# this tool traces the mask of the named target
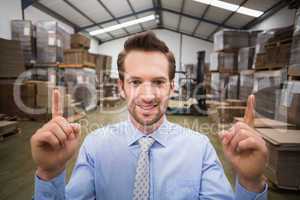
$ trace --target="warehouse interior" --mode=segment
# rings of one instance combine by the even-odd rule
[[[223,130],[227,130],[235,123],[244,119],[248,96],[254,94],[256,100],[254,128],[266,142],[270,157],[264,174],[269,185],[269,200],[298,200],[300,196],[300,35],[300,2],[296,0],[215,0],[209,1],[195,0],[40,0],[3,0],[0,9],[0,157],[0,199],[31,199],[34,191],[34,178],[36,167],[31,154],[30,140],[33,134],[51,118],[52,93],[55,88],[60,91],[63,104],[63,116],[70,122],[78,122],[81,126],[81,142],[93,130],[128,119],[127,102],[122,98],[117,84],[118,80],[117,58],[128,38],[140,33],[151,31],[160,39],[165,42],[174,55],[176,63],[175,79],[175,90],[170,98],[166,114],[168,120],[207,135],[217,152],[230,183],[234,185],[235,175],[230,164],[225,158],[217,133]],[[71,175],[76,159],[76,155],[67,165],[67,178]]]

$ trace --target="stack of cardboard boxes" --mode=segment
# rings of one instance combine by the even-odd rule
[[[20,42],[15,40],[11,40],[1,39],[0,37],[0,78],[14,78],[18,77],[21,73],[25,71],[25,67],[23,53],[22,51]]]
[[[31,22],[30,20],[12,20],[11,23],[12,36],[12,40],[16,40],[20,41],[22,50],[23,50],[24,60],[26,65],[30,65],[36,62],[36,32],[35,27]]]
[[[68,36],[63,29],[59,26],[57,22],[53,21],[40,21],[36,23],[37,45],[37,63],[42,64],[54,64],[62,62],[63,60],[64,41],[67,41],[63,38]]]
[[[89,38],[88,38],[83,35],[76,33],[78,34],[72,34],[71,37],[71,49],[68,49],[64,50],[64,59],[63,63],[66,64],[81,67],[95,67],[94,59],[93,55],[88,52],[88,50],[90,47],[90,42]]]

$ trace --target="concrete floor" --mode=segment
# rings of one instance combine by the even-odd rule
[[[31,158],[30,145],[30,138],[37,128],[41,126],[43,123],[25,121],[20,123],[20,128],[22,129],[22,133],[17,135],[11,136],[0,142],[0,199],[10,200],[31,199],[33,188],[35,167]],[[210,138],[217,151],[224,166],[226,173],[232,184],[234,176],[230,167],[224,158],[220,144],[214,133],[218,130],[205,125],[206,124],[211,125],[207,117],[168,116],[169,120],[198,131],[205,132]],[[127,119],[127,115],[126,111],[117,112],[116,114],[108,113],[102,114],[95,111],[88,114],[85,119],[81,120],[83,137],[91,131],[101,126],[111,123]],[[271,187],[269,191],[269,200],[300,200],[300,192],[287,191],[275,189]],[[74,162],[74,158],[68,165],[67,170],[68,176],[70,175]]]

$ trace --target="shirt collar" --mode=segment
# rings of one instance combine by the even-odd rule
[[[154,140],[160,144],[161,146],[166,147],[168,139],[169,134],[171,129],[170,128],[170,123],[167,119],[165,115],[163,117],[163,122],[158,129],[157,129],[152,133],[148,135],[146,135],[135,127],[132,122],[131,119],[128,118],[127,122],[128,124],[129,129],[128,132],[128,146],[130,146],[134,144],[142,137],[147,137],[151,136]]]

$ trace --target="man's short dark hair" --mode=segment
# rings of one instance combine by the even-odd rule
[[[151,31],[145,31],[147,32],[140,33],[133,36],[126,40],[125,45],[124,43],[124,48],[120,53],[118,56],[117,64],[118,68],[119,77],[123,82],[124,78],[124,73],[125,71],[124,66],[124,62],[127,55],[130,51],[135,50],[146,51],[144,52],[157,51],[163,53],[166,57],[168,61],[169,65],[169,79],[173,81],[175,74],[175,67],[176,69],[175,59],[173,54],[169,49],[165,43],[157,38],[155,34]]]

